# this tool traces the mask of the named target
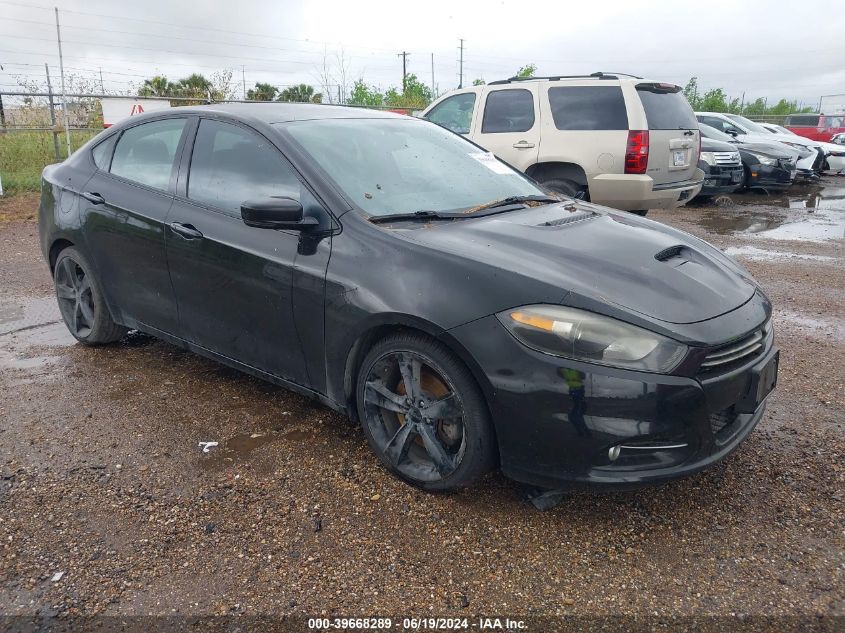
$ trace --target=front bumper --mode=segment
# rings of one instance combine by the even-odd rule
[[[507,477],[532,485],[555,489],[588,486],[630,487],[684,476],[700,471],[728,455],[744,440],[764,414],[765,402],[749,412],[747,397],[754,383],[754,369],[769,363],[778,352],[773,346],[744,365],[709,378],[660,375],[605,367],[551,356],[531,350],[517,342],[493,316],[454,329],[449,332],[474,356],[489,383],[489,398],[500,451],[501,470]],[[621,446],[619,457],[612,462],[607,452],[613,446]]]
[[[709,196],[732,192],[743,186],[744,174],[744,170],[741,165],[734,167],[718,166],[720,165],[711,166],[706,163],[700,163],[700,167],[704,173],[704,179],[702,188],[699,194],[701,196]]]
[[[655,209],[675,209],[687,203],[699,193],[705,176],[700,169],[696,169],[693,179],[668,185],[656,185],[650,176],[629,174],[601,174],[589,180],[590,202],[622,210],[633,211]]]
[[[753,164],[748,166],[749,172],[747,186],[751,188],[757,187],[769,189],[780,189],[788,187],[793,184],[797,171],[792,163],[787,162],[776,165]]]

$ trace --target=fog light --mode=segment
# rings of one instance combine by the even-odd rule
[[[612,446],[608,451],[608,457],[611,462],[613,462],[619,457],[621,450],[619,446]]]

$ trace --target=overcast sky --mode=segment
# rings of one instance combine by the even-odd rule
[[[318,85],[324,53],[336,72],[336,54],[344,50],[352,79],[359,77],[382,88],[401,84],[402,66],[398,52],[409,51],[408,70],[430,85],[432,53],[434,57],[434,80],[441,93],[458,86],[458,38],[465,39],[464,66],[465,84],[480,77],[488,81],[512,75],[523,63],[535,62],[539,74],[581,74],[598,70],[624,72],[682,84],[696,75],[702,88],[723,87],[730,96],[791,98],[814,106],[822,94],[845,93],[845,4],[840,0],[741,2],[717,0],[693,4],[675,0],[578,2],[429,0],[421,2],[350,0],[237,0],[198,2],[151,0],[111,2],[104,0],[58,0],[64,45],[66,71],[98,80],[100,67],[108,91],[135,88],[147,75],[164,74],[173,81],[194,71],[209,75],[221,69],[233,69],[239,90],[243,65],[247,88],[257,81],[286,85],[302,82]],[[0,89],[11,90],[19,77],[42,77],[44,61],[58,68],[53,2],[0,2]]]

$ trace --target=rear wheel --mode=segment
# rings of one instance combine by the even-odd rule
[[[573,180],[558,178],[552,178],[540,182],[545,186],[551,190],[576,199],[589,200],[588,186],[580,184]]]
[[[101,287],[85,257],[75,247],[68,247],[59,253],[54,270],[54,281],[58,304],[63,319],[71,334],[82,343],[88,345],[97,345],[111,343],[121,339],[128,330],[114,323],[104,301]]]
[[[492,469],[495,463],[494,437],[485,401],[470,371],[441,344],[434,340],[418,334],[399,334],[382,339],[368,352],[359,372],[356,391],[359,417],[368,442],[381,461],[391,472],[411,484],[428,491],[445,491],[467,486]]]
[[[649,210],[633,210],[628,212],[643,217],[647,215],[648,211]]]

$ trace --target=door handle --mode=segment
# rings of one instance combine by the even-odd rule
[[[513,147],[517,149],[527,149],[535,147],[535,143],[530,143],[524,140],[522,140],[518,142],[513,144]]]
[[[100,194],[93,192],[88,192],[86,191],[81,193],[82,197],[89,201],[91,203],[95,205],[105,204],[105,199]]]
[[[184,224],[176,222],[171,222],[168,226],[177,234],[186,239],[198,239],[203,237],[203,233],[190,224]]]

